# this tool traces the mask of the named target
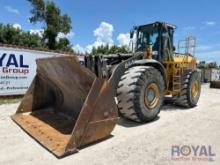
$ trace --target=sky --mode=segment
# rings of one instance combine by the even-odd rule
[[[129,43],[129,32],[132,27],[136,25],[150,23],[157,21],[167,22],[177,26],[174,40],[177,48],[178,40],[183,39],[187,35],[195,36],[197,39],[196,55],[200,61],[204,60],[211,61],[216,61],[220,66],[220,1],[218,0],[159,0],[135,0],[84,0],[53,0],[61,10],[63,14],[68,14],[72,20],[72,30],[68,35],[59,34],[59,38],[65,36],[69,38],[74,48],[78,51],[90,51],[92,46],[96,46],[107,43],[111,45],[125,45]],[[39,23],[34,25],[29,22],[31,6],[29,2],[25,0],[0,0],[0,8],[1,12],[0,19],[0,23],[6,24],[8,23],[12,24],[17,28],[34,33],[41,33],[43,25]]]

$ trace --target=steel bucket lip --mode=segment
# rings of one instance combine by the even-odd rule
[[[107,136],[96,141],[94,141],[90,143],[83,145],[76,146],[70,150],[69,148],[67,151],[63,152],[62,153],[58,152],[52,150],[44,144],[30,132],[25,128],[24,128],[22,124],[16,120],[16,116],[22,114],[15,114],[11,116],[11,119],[24,131],[33,139],[44,148],[55,156],[59,159],[63,158],[72,154],[76,154],[75,153],[79,152],[79,150],[92,146],[96,144],[98,144],[106,140],[110,139],[114,137],[114,135],[110,134]],[[114,120],[115,124],[116,122],[117,124],[119,117],[114,117],[116,118],[107,119],[110,120]],[[70,142],[70,140],[71,138],[75,139],[73,138],[75,137],[70,137],[74,135],[71,134],[69,138],[68,142]],[[115,126],[114,126],[112,130],[113,130]],[[68,145],[67,143],[66,145]]]
[[[63,144],[66,143],[65,146],[61,144],[60,144],[61,146],[56,147],[59,149],[55,149],[53,148],[54,146],[52,145],[58,142],[51,141],[51,143],[48,143],[48,141],[45,141],[45,137],[47,136],[47,137],[55,139],[58,135],[53,132],[52,131],[52,135],[49,134],[44,132],[44,136],[43,136],[38,133],[33,133],[34,131],[38,132],[39,131],[38,128],[30,128],[30,127],[24,124],[28,119],[31,115],[30,113],[29,115],[23,114],[15,114],[11,116],[11,119],[24,131],[33,139],[39,144],[45,148],[50,152],[57,157],[61,157],[66,155],[67,153],[71,154],[77,152],[77,148],[72,148],[72,149],[71,153],[69,150],[68,152],[64,150],[69,142],[72,135],[72,131],[69,135],[60,133],[60,137],[61,136],[65,137],[65,140],[64,137],[62,142]],[[47,123],[41,122],[45,124],[45,128],[48,129],[46,128],[53,127],[46,124]],[[24,122],[21,122],[20,118],[24,117]],[[39,126],[39,123],[33,122],[35,123],[35,127],[37,127],[38,124]],[[63,152],[59,152],[60,148],[62,150],[63,148]],[[32,122],[29,119],[30,123]],[[26,121],[25,119],[26,117]],[[57,132],[59,132],[58,130]],[[53,135],[54,134],[56,135]]]
[[[76,147],[76,149],[71,151],[72,152],[66,152],[65,154],[61,154],[56,152],[51,151],[49,148],[44,145],[34,136],[30,133],[17,122],[14,118],[15,115],[12,115],[11,118],[22,130],[28,134],[31,138],[45,149],[52,154],[57,158],[60,159],[64,157],[78,152],[79,151]]]

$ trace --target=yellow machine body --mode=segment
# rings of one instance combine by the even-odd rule
[[[183,71],[191,70],[195,70],[196,68],[196,57],[189,55],[185,55],[175,54],[172,61],[163,61],[164,66],[165,66],[167,86],[165,93],[168,95],[173,95],[178,94],[181,90],[181,83],[180,85],[181,79],[181,75],[185,72]]]

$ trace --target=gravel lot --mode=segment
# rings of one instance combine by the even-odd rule
[[[142,164],[149,165],[153,164],[158,165],[165,165],[176,164],[180,165],[185,164],[196,164],[200,165],[207,164],[220,165],[220,89],[209,89],[208,85],[203,85],[201,97],[197,107],[187,110],[168,105],[164,106],[158,118],[153,122],[141,125],[122,119],[121,119],[112,134],[112,137],[102,142],[90,146],[79,151],[79,153],[68,156],[62,159],[58,159],[46,150],[16,125],[9,117],[16,111],[18,104],[0,105],[0,165],[16,164],[17,165],[30,165],[34,164],[53,165],[61,164],[88,165],[92,164],[101,165],[110,164],[115,165],[120,164]],[[210,144],[212,152],[217,155],[212,157],[214,161],[209,161],[203,156],[206,159],[194,160],[182,160],[180,156],[178,160],[173,160],[171,154],[171,147],[174,145],[200,146],[205,145],[207,149]]]

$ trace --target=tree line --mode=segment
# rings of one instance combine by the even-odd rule
[[[205,68],[206,69],[213,68],[217,69],[220,68],[220,66],[218,66],[217,62],[212,62],[200,61],[197,65],[197,67],[201,69]]]
[[[6,25],[0,24],[0,43],[5,44],[10,44],[14,45],[30,47],[35,48],[44,48],[44,46],[40,36],[36,34],[31,34],[30,31],[26,32],[25,32],[18,28],[13,27],[13,25],[9,24]]]
[[[130,52],[128,47],[126,46],[118,46],[116,45],[110,46],[107,44],[105,45],[97,46],[96,48],[94,45],[90,54],[95,55],[106,54],[104,55],[111,54],[124,53],[128,53]]]
[[[9,44],[14,45],[27,47],[31,48],[44,49],[51,49],[47,46],[47,42],[45,42],[45,40],[41,35],[34,33],[29,32],[31,31],[24,31],[20,29],[15,27],[11,24],[5,24],[7,25],[0,24],[0,43],[3,44]],[[72,46],[67,38],[60,38],[56,43],[56,47],[50,50],[59,50],[69,52],[73,52]]]

